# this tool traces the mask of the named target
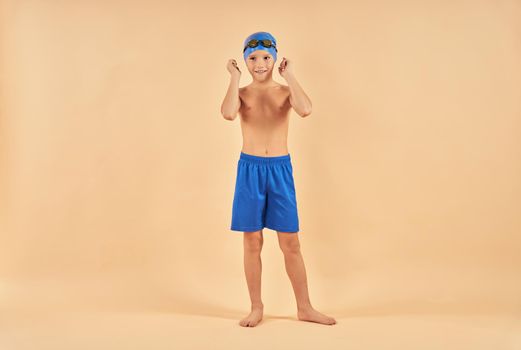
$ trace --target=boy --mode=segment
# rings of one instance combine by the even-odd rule
[[[260,254],[263,242],[263,228],[266,227],[277,231],[279,245],[284,255],[286,270],[292,284],[297,303],[299,320],[331,325],[336,324],[334,319],[315,310],[312,306],[308,294],[306,273],[298,237],[299,225],[291,161],[287,146],[287,138],[289,121],[288,114],[292,107],[303,118],[311,113],[311,101],[297,82],[293,73],[291,61],[284,58],[277,70],[289,85],[279,84],[271,78],[278,51],[275,38],[269,32],[255,32],[245,39],[243,54],[249,72],[254,79],[250,85],[239,88],[241,72],[233,59],[228,60],[227,68],[231,75],[229,87],[221,107],[221,113],[225,119],[233,121],[240,111],[243,145],[238,163],[235,191],[233,202],[231,230],[244,232],[243,238],[244,254],[244,268],[251,301],[251,313],[239,322],[240,326],[255,327],[263,318],[263,304],[261,298],[261,272],[262,266]]]

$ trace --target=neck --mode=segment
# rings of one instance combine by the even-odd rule
[[[253,87],[260,88],[266,88],[276,86],[278,85],[272,78],[271,74],[267,79],[261,81],[254,79],[250,85]]]

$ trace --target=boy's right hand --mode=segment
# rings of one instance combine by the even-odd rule
[[[240,77],[241,73],[241,72],[238,67],[236,62],[235,59],[229,59],[227,65],[227,69],[233,77],[234,76]]]

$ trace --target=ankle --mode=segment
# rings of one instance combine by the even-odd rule
[[[254,309],[263,309],[264,306],[263,303],[252,303],[251,306],[252,311]]]
[[[311,304],[310,303],[306,303],[304,304],[300,304],[297,306],[297,310],[300,311],[305,311],[312,310],[313,308]]]

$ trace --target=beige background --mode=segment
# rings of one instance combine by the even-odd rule
[[[231,2],[2,0],[0,11],[0,151],[0,344],[3,349],[144,349],[271,348],[434,349],[521,349],[521,41],[521,1],[455,1]],[[253,329],[240,328],[236,322],[250,310],[242,263],[242,233],[229,230],[236,166],[242,142],[239,119],[229,123],[218,112],[229,82],[226,61],[235,58],[243,72],[241,87],[251,82],[241,54],[244,37],[260,30],[270,31],[278,40],[280,56],[293,60],[296,77],[313,102],[313,113],[304,120],[292,111],[288,146],[292,156],[301,228],[300,236],[313,306],[338,320],[333,327],[296,321],[295,302],[274,231],[264,229],[263,274],[264,323]],[[275,70],[274,80],[286,83]]]

